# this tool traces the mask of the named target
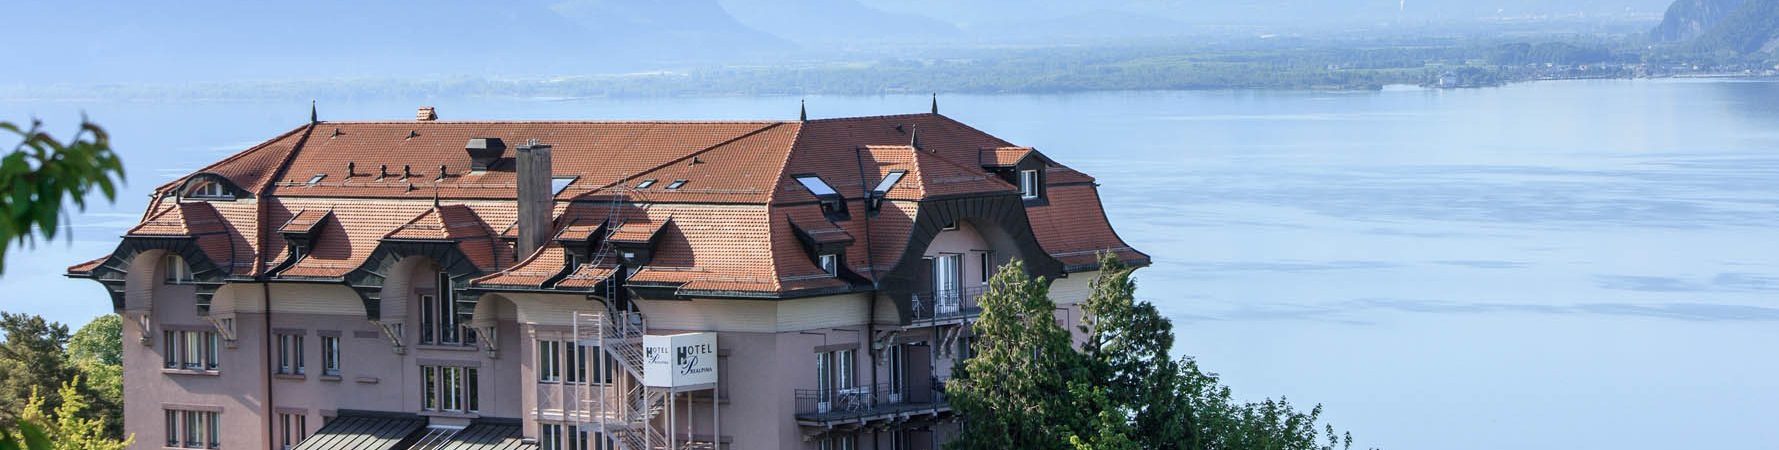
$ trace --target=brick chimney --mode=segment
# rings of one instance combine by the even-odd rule
[[[417,121],[433,121],[437,120],[437,116],[435,108],[431,106],[422,106],[417,109],[416,118]]]
[[[531,255],[547,242],[553,229],[552,219],[553,215],[554,195],[551,189],[552,169],[552,147],[534,139],[516,148],[515,162],[518,210],[518,238],[516,248],[517,257],[521,260]]]

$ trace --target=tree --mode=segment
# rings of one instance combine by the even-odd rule
[[[62,404],[58,388],[66,381],[77,376],[77,369],[66,359],[65,346],[70,337],[68,329],[65,325],[48,321],[39,316],[23,314],[0,313],[0,331],[5,333],[5,340],[0,342],[0,425],[11,425],[17,422],[20,415],[36,393],[45,392],[43,401],[50,410]]]
[[[1000,269],[980,303],[983,312],[973,327],[977,354],[963,363],[963,376],[946,387],[954,408],[967,422],[953,449],[1020,448],[1069,448],[1080,450],[1170,449],[1257,450],[1328,450],[1351,447],[1352,437],[1320,423],[1321,405],[1302,413],[1284,399],[1237,403],[1215,374],[1203,372],[1190,356],[1172,360],[1169,354],[1174,341],[1171,324],[1151,303],[1136,301],[1132,269],[1110,255],[1101,255],[1101,273],[1092,283],[1080,331],[1086,337],[1078,353],[1068,345],[1070,337],[1054,322],[1044,280],[1030,280],[1017,262]]]
[[[0,450],[54,450],[47,434],[40,427],[29,423],[21,423],[14,429],[0,428]]]
[[[75,332],[67,343],[67,355],[86,380],[86,385],[93,391],[89,416],[102,420],[109,435],[113,437],[122,437],[122,344],[122,327],[120,315],[108,314],[95,319]]]
[[[978,299],[983,313],[971,327],[977,341],[974,356],[965,361],[962,374],[947,384],[946,393],[955,410],[969,419],[960,436],[949,448],[964,450],[1017,448],[1024,449],[1068,449],[1073,442],[1089,439],[1080,432],[1093,429],[1094,417],[1086,415],[1074,399],[1091,385],[1078,353],[1072,350],[1069,333],[1056,322],[1046,280],[1030,278],[1016,259],[1004,267],[990,280],[988,292]]]
[[[111,437],[102,420],[87,417],[89,404],[85,396],[77,386],[82,382],[78,376],[59,387],[60,405],[55,408],[53,416],[45,411],[44,398],[35,391],[21,415],[21,423],[42,425],[44,434],[51,440],[51,450],[123,450],[129,446],[131,439],[118,440]]]
[[[47,240],[56,238],[59,221],[66,220],[64,201],[71,200],[78,209],[85,210],[87,195],[97,188],[109,202],[116,199],[117,186],[125,179],[121,159],[111,150],[108,134],[99,126],[83,119],[79,130],[71,140],[64,143],[42,130],[41,122],[34,120],[28,130],[10,122],[0,122],[0,129],[18,135],[22,138],[11,152],[0,158],[0,272],[4,272],[4,256],[10,244],[33,242],[38,233]]]

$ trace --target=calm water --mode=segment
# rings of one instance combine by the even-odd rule
[[[1398,449],[1597,448],[1601,449],[1684,448],[1769,449],[1779,446],[1779,217],[1779,83],[1719,81],[1593,81],[1526,84],[1496,89],[1442,92],[1408,89],[1371,93],[1245,92],[1122,93],[1040,96],[945,96],[943,112],[1017,143],[1034,146],[1099,178],[1113,223],[1129,242],[1155,256],[1156,265],[1141,272],[1142,294],[1175,318],[1179,350],[1225,376],[1241,398],[1285,395],[1296,401],[1327,404],[1329,420],[1354,432],[1362,445]],[[57,242],[12,257],[0,290],[9,293],[0,309],[31,312],[74,324],[107,311],[106,297],[95,283],[60,279],[61,267],[109,252],[121,230],[136,221],[150,188],[307,120],[306,101],[280,103],[0,103],[0,117],[41,116],[56,124],[72,123],[82,109],[112,130],[130,165],[131,188],[116,208],[99,208],[75,218],[75,243]],[[396,102],[323,102],[323,119],[407,119],[418,104],[437,105],[443,118],[587,118],[648,119],[795,118],[795,98],[651,100],[416,99]],[[814,117],[925,111],[926,97],[810,98]]]

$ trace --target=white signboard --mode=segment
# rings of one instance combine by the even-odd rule
[[[675,388],[716,383],[718,379],[716,333],[711,332],[668,335],[647,335],[643,336],[644,358],[644,384],[651,387]]]

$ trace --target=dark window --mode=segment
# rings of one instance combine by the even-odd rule
[[[339,337],[335,336],[322,336],[320,341],[321,343],[323,370],[322,374],[329,376],[339,376],[341,373],[341,366]]]

